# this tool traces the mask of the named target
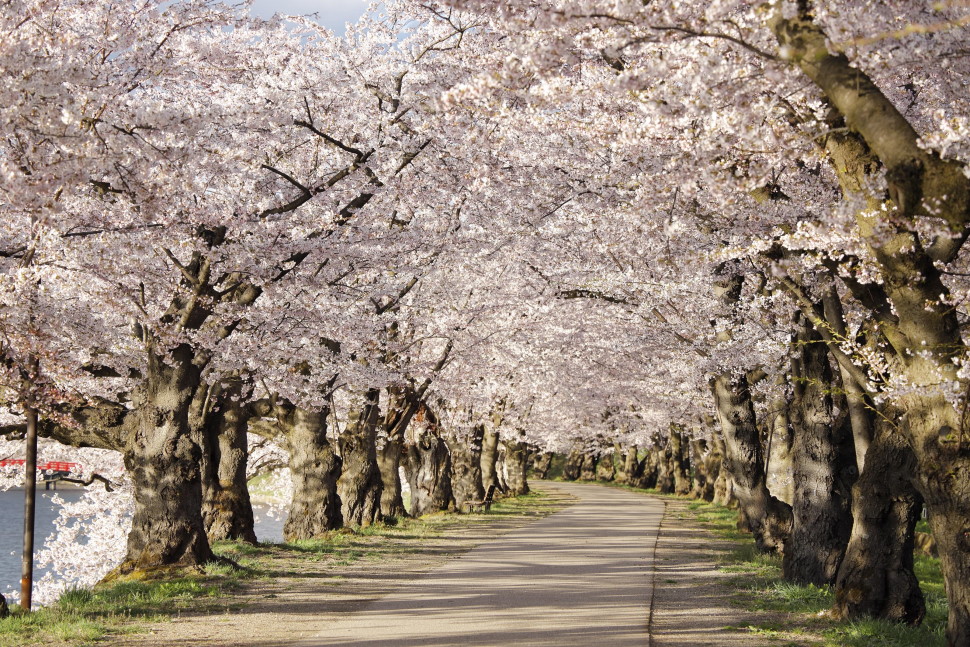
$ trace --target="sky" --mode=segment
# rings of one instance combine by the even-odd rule
[[[252,13],[261,17],[270,17],[276,13],[300,15],[317,12],[320,18],[319,22],[339,34],[343,34],[345,22],[354,22],[361,16],[371,0],[253,0]]]

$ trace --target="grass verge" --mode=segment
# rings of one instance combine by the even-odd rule
[[[78,589],[65,592],[57,603],[25,614],[14,604],[9,618],[0,620],[0,647],[24,647],[38,645],[49,647],[93,647],[111,643],[110,637],[147,631],[145,625],[160,622],[185,614],[195,615],[240,610],[243,606],[231,595],[246,587],[247,581],[263,578],[325,577],[329,580],[340,580],[342,569],[362,560],[379,560],[428,552],[434,539],[480,524],[500,524],[503,520],[548,514],[562,507],[540,491],[523,496],[497,500],[488,514],[432,514],[416,519],[392,519],[365,528],[336,530],[316,539],[286,543],[268,543],[253,545],[237,542],[216,542],[212,548],[217,555],[234,561],[238,568],[224,560],[208,564],[201,572],[158,580],[120,581],[99,585],[92,590]]]
[[[944,632],[948,615],[942,576],[938,559],[917,554],[915,571],[927,601],[927,614],[922,626],[912,627],[875,619],[840,622],[828,617],[827,612],[835,601],[830,588],[794,585],[783,580],[780,556],[757,553],[749,534],[736,530],[736,511],[709,503],[692,501],[687,506],[696,521],[723,539],[735,542],[735,548],[724,555],[720,568],[735,575],[730,582],[736,588],[735,603],[746,610],[780,612],[782,620],[763,625],[738,626],[737,630],[766,635],[796,635],[805,641],[793,644],[819,645],[826,647],[945,647]]]

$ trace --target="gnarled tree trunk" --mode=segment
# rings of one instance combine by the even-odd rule
[[[514,496],[528,494],[530,490],[527,478],[527,472],[529,448],[527,443],[521,440],[505,442],[505,467],[507,491]]]
[[[396,434],[386,438],[383,445],[377,452],[377,459],[383,486],[380,504],[382,518],[408,516],[404,505],[400,472],[402,461],[404,442],[402,435]]]
[[[711,453],[713,465],[711,469],[716,475],[714,482],[714,494],[713,503],[727,507],[738,503],[733,493],[733,483],[724,456],[725,451],[723,437],[715,431],[712,436]]]
[[[787,397],[783,396],[773,400],[770,405],[770,415],[767,453],[767,486],[771,494],[784,503],[791,505],[794,499],[794,480],[792,460],[792,447],[794,439],[791,427],[789,414],[790,404]],[[785,376],[781,375],[778,381],[785,381]]]
[[[663,439],[663,444],[654,447],[649,451],[655,456],[654,460],[657,466],[656,490],[664,494],[670,494],[674,493],[675,487],[675,469],[673,463],[673,457],[670,438]]]
[[[239,540],[255,544],[257,539],[254,529],[254,516],[246,478],[248,456],[247,429],[250,415],[241,401],[240,383],[234,382],[215,396],[217,404],[211,412],[201,411],[201,444],[204,456],[201,463],[203,479],[203,517],[207,535],[210,541],[227,540]]]
[[[646,450],[643,460],[638,461],[639,465],[636,478],[631,480],[631,484],[642,489],[650,489],[656,487],[659,479],[660,469],[659,452],[655,446]]]
[[[579,479],[585,481],[592,481],[596,480],[597,469],[597,465],[599,461],[599,456],[592,450],[588,450],[583,454],[580,469]]]
[[[612,450],[608,450],[601,456],[597,465],[596,476],[598,481],[608,482],[613,481],[616,475],[615,462],[615,455]]]
[[[848,427],[848,417],[838,417],[833,409],[833,376],[826,346],[807,320],[801,319],[797,338],[798,354],[794,364],[793,376],[795,380],[791,422],[794,429],[792,455],[794,474],[793,527],[784,552],[783,569],[785,579],[794,583],[826,586],[833,583],[847,543],[852,524],[850,501],[850,489],[855,480],[856,467],[851,431]]]
[[[714,494],[714,477],[710,469],[713,464],[709,458],[712,453],[708,448],[708,442],[703,439],[696,439],[690,442],[691,454],[691,463],[693,467],[694,483],[690,494],[694,498],[709,501],[713,500]]]
[[[792,518],[791,508],[771,495],[767,488],[762,448],[746,377],[732,378],[731,374],[721,374],[712,379],[711,383],[724,442],[725,458],[724,462],[733,481],[733,491],[745,516],[749,523],[758,549],[764,552],[782,552],[785,541],[791,532]]]
[[[498,480],[498,490],[504,494],[509,491],[506,457],[507,451],[503,443],[500,443],[497,452],[495,471],[497,482]]]
[[[579,480],[585,453],[581,445],[576,445],[567,455],[563,466],[562,479],[569,481]]]
[[[321,536],[328,531],[342,527],[341,504],[337,489],[337,482],[341,469],[341,461],[327,437],[327,423],[328,409],[310,410],[297,407],[288,407],[277,416],[284,431],[289,451],[289,466],[293,483],[293,496],[283,531],[284,538],[288,541],[308,539]]]
[[[669,447],[668,470],[671,474],[673,479],[673,493],[680,495],[686,495],[690,493],[692,486],[690,472],[690,463],[688,453],[688,444],[683,434],[683,428],[679,425],[671,425]]]
[[[353,413],[346,427],[338,439],[342,465],[342,470],[337,483],[344,525],[365,527],[381,520],[381,498],[383,490],[382,474],[378,465],[376,444],[378,423],[380,419],[379,400],[380,390],[369,389],[359,410]]]
[[[504,491],[501,486],[498,473],[499,433],[494,431],[486,431],[483,438],[481,461],[481,466],[483,487],[486,489],[493,485],[501,491]]]
[[[405,444],[405,470],[411,493],[410,515],[416,517],[432,512],[443,511],[453,509],[454,503],[451,479],[451,460],[445,441],[435,433],[429,430],[423,430],[413,444]]]
[[[617,484],[630,485],[633,474],[637,467],[637,450],[636,446],[630,446],[624,447],[619,443],[615,443],[614,448],[614,453],[616,465],[614,480]]]
[[[555,455],[553,452],[542,452],[535,455],[533,465],[533,473],[536,478],[541,480],[547,478],[552,465],[552,461]]]
[[[482,445],[485,433],[484,426],[478,425],[473,428],[468,436],[447,435],[446,442],[451,455],[452,471],[452,486],[455,503],[458,510],[467,501],[481,501],[485,495],[482,476],[481,463]]]
[[[146,377],[136,395],[137,427],[125,441],[124,460],[134,488],[135,508],[124,561],[108,577],[112,577],[168,566],[200,566],[211,560],[213,556],[207,539],[202,514],[201,447],[193,440],[189,417],[194,394],[201,386],[200,370],[193,362],[192,348],[184,344],[175,348],[167,359],[150,350]]]
[[[895,415],[886,409],[876,427],[875,438],[870,436],[864,470],[853,488],[853,528],[845,555],[840,566],[835,583],[836,602],[832,612],[834,616],[842,619],[875,617],[917,625],[925,615],[925,602],[914,572],[914,532],[922,507],[922,499],[914,485],[916,461],[911,448],[895,429]]]

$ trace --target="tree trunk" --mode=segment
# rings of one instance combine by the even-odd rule
[[[388,407],[382,423],[382,441],[377,450],[377,460],[380,471],[383,488],[381,496],[381,515],[385,518],[391,517],[398,518],[407,516],[402,494],[401,471],[405,432],[417,408],[416,395],[412,390],[401,387],[389,387],[388,392]]]
[[[668,469],[671,473],[673,480],[673,493],[680,495],[686,495],[690,493],[692,486],[690,474],[690,465],[688,453],[688,444],[682,433],[683,429],[678,425],[671,425],[669,446],[670,452]]]
[[[416,442],[405,446],[405,468],[407,479],[411,489],[411,504],[409,512],[411,516],[417,517],[428,513],[452,509],[454,505],[451,478],[451,460],[445,441],[432,431],[426,430],[421,432]]]
[[[569,481],[574,481],[580,478],[580,473],[583,465],[583,461],[585,453],[581,446],[576,446],[568,454],[565,461],[562,474],[563,479]]]
[[[794,481],[792,459],[792,447],[794,439],[790,424],[789,413],[790,404],[787,397],[782,396],[772,401],[767,456],[767,486],[771,494],[784,503],[791,505],[794,499]],[[787,376],[781,375],[778,380],[784,381]]]
[[[791,532],[792,518],[791,508],[771,495],[767,489],[762,449],[747,381],[743,375],[734,380],[730,374],[722,374],[712,379],[712,386],[725,449],[725,463],[733,482],[733,491],[750,524],[758,549],[764,552],[782,552],[785,540]]]
[[[497,462],[499,450],[499,432],[487,431],[484,435],[482,447],[481,462],[482,482],[485,489],[493,485],[501,491],[500,482],[498,475]]]
[[[961,646],[970,644],[970,568],[970,445],[959,423],[959,416],[943,396],[913,394],[900,399],[900,408],[903,412],[901,426],[911,443],[918,465],[916,482],[927,508],[932,534],[937,543],[949,606],[948,624],[946,636],[948,646]]]
[[[283,531],[284,538],[288,541],[309,539],[322,536],[328,531],[341,527],[342,523],[340,498],[337,491],[337,482],[341,469],[341,460],[327,438],[327,423],[328,409],[309,410],[291,406],[287,411],[278,416],[285,431],[290,456],[289,465],[293,482],[293,497]]]
[[[694,480],[694,484],[690,494],[693,498],[708,501],[714,500],[714,476],[710,469],[714,463],[708,459],[712,453],[708,448],[708,443],[703,439],[697,439],[690,442]]]
[[[657,445],[649,451],[655,456],[654,460],[657,466],[657,471],[656,488],[660,493],[667,494],[673,494],[675,489],[675,469],[673,463],[673,457],[671,445],[671,439],[669,438],[663,440],[663,446]]]
[[[241,401],[241,391],[239,383],[233,383],[218,395],[216,409],[210,412],[200,411],[202,420],[200,437],[203,451],[202,467],[203,481],[203,518],[209,541],[230,540],[239,540],[255,544],[257,539],[254,529],[254,516],[246,479],[248,455],[247,433],[249,416]]]
[[[793,527],[784,552],[783,569],[785,579],[794,583],[827,586],[833,583],[847,544],[852,525],[850,491],[855,479],[856,464],[851,433],[846,416],[838,417],[833,410],[833,378],[827,347],[807,320],[801,318],[797,338],[798,358],[794,363],[793,376],[795,380],[791,422],[794,429],[792,455],[794,474]]]
[[[631,484],[633,473],[636,469],[636,456],[637,450],[635,446],[624,447],[619,443],[615,443],[614,448],[614,453],[616,465],[616,470],[614,480],[617,484],[627,485]]]
[[[551,468],[554,453],[550,452],[541,452],[535,458],[533,466],[533,473],[536,478],[541,480],[546,479]]]
[[[495,472],[498,490],[503,493],[507,493],[509,489],[507,468],[506,461],[507,451],[503,443],[499,443],[496,454],[497,454],[495,468]]]
[[[713,503],[727,507],[737,503],[733,493],[733,483],[724,457],[725,449],[723,437],[715,431],[712,434],[711,452],[712,460],[716,465],[712,468],[716,475],[714,481],[714,494]]]
[[[380,418],[379,399],[380,393],[379,389],[369,389],[359,411],[354,413],[338,439],[342,465],[342,469],[337,485],[342,508],[343,525],[365,527],[381,520],[381,500],[383,489],[382,475],[378,465],[376,443],[377,429]]]
[[[596,468],[596,476],[598,481],[609,482],[614,480],[616,474],[615,463],[615,455],[613,451],[608,451],[601,456]]]
[[[464,503],[470,501],[481,501],[485,495],[481,466],[482,447],[485,434],[484,426],[474,426],[469,437],[447,436],[446,441],[451,456],[453,493],[456,507],[460,510]]]
[[[583,453],[580,469],[579,479],[585,481],[596,481],[597,467],[599,458],[592,450],[588,450]]]
[[[527,469],[529,449],[527,443],[520,441],[505,441],[505,463],[508,492],[514,496],[528,494],[530,490],[527,479]]]
[[[965,162],[947,160],[921,145],[919,133],[866,73],[852,64],[844,53],[828,51],[827,35],[816,21],[810,3],[799,3],[797,11],[785,16],[780,10],[769,20],[780,45],[790,51],[787,59],[812,81],[851,130],[821,139],[846,194],[866,199],[869,209],[857,215],[858,231],[879,268],[882,280],[853,290],[879,324],[895,355],[888,362],[909,390],[894,403],[901,413],[900,429],[918,459],[918,486],[930,513],[930,521],[938,545],[950,605],[946,641],[952,647],[970,645],[970,539],[970,454],[965,447],[966,411],[957,411],[942,392],[950,386],[963,395],[967,390],[957,362],[967,348],[961,334],[962,325],[939,266],[954,260],[967,238],[965,232],[970,211],[970,183]],[[926,241],[913,222],[928,215],[946,222],[950,231]],[[894,207],[885,209],[884,197],[869,194],[870,173],[878,168]]]
[[[637,470],[638,476],[632,483],[636,488],[647,489],[655,488],[658,484],[660,468],[659,457],[659,453],[655,446],[645,451],[645,455],[643,459],[637,462],[640,464]]]
[[[206,534],[202,515],[201,448],[192,438],[189,415],[193,397],[201,384],[200,370],[193,363],[193,353],[188,345],[183,344],[173,350],[170,357],[164,358],[150,350],[146,377],[136,396],[135,405],[138,412],[138,427],[126,441],[124,460],[134,488],[135,506],[125,559],[106,579],[167,566],[201,566],[213,558]]]
[[[395,434],[386,439],[383,446],[377,451],[377,458],[383,486],[380,505],[382,518],[399,518],[407,516],[407,511],[404,505],[400,472],[404,445],[403,436]]]
[[[874,617],[917,625],[925,615],[925,602],[913,569],[915,527],[922,508],[922,500],[913,482],[917,462],[910,447],[894,428],[895,420],[891,412],[885,411],[881,422],[875,426],[876,436],[869,439],[865,469],[853,488],[852,505],[854,522],[849,543],[835,582],[836,603],[831,613],[840,620]]]

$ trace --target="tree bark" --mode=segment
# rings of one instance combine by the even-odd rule
[[[691,463],[693,467],[694,478],[693,485],[690,495],[694,498],[708,501],[712,501],[714,497],[714,474],[711,470],[714,464],[710,459],[712,452],[708,447],[707,441],[703,439],[696,439],[690,442],[691,454]]]
[[[742,376],[735,379],[729,374],[722,374],[712,379],[712,387],[724,443],[725,457],[724,461],[733,482],[733,493],[750,524],[758,549],[764,552],[783,552],[784,543],[791,531],[792,519],[791,508],[771,495],[767,489],[762,449],[746,377]]]
[[[484,435],[482,449],[481,460],[482,482],[485,489],[493,485],[502,492],[498,475],[497,463],[499,444],[499,436],[498,432],[492,431],[487,431]]]
[[[541,452],[535,457],[533,467],[533,473],[536,478],[541,480],[546,479],[551,468],[554,453],[550,452]]]
[[[201,411],[201,442],[203,457],[201,464],[203,477],[203,517],[207,535],[210,541],[239,540],[254,544],[258,541],[254,529],[254,516],[247,481],[248,444],[247,439],[249,416],[247,409],[241,401],[241,385],[236,381],[217,394],[210,394],[218,403],[212,411]]]
[[[451,464],[450,455],[443,439],[433,432],[425,430],[421,432],[415,443],[405,445],[405,470],[411,490],[411,503],[409,512],[411,516],[417,517],[428,513],[453,509],[454,503],[451,480]]]
[[[849,132],[829,135],[822,140],[845,193],[864,197],[870,207],[856,216],[860,233],[879,269],[882,281],[874,287],[853,285],[851,277],[842,279],[869,311],[893,350],[888,362],[909,389],[892,404],[901,412],[900,428],[917,458],[918,472],[917,484],[930,514],[930,523],[939,546],[949,605],[946,641],[952,647],[970,644],[970,531],[970,453],[965,446],[966,411],[957,411],[940,391],[940,384],[958,385],[961,393],[967,392],[955,361],[965,349],[957,312],[936,262],[952,262],[966,241],[970,219],[970,179],[962,162],[944,159],[921,145],[919,134],[867,74],[852,64],[844,54],[830,52],[827,37],[816,21],[808,2],[790,16],[777,11],[770,22],[778,41],[790,54],[787,58],[819,88],[836,111],[843,117]],[[951,228],[927,244],[912,222],[923,217],[939,218]],[[884,198],[869,194],[869,173],[882,169],[893,208],[885,208]]]
[[[690,493],[692,486],[690,472],[690,463],[688,453],[688,444],[683,434],[683,428],[678,425],[671,425],[670,433],[668,470],[671,474],[673,479],[673,493],[680,495],[686,495]]]
[[[396,434],[386,439],[383,446],[378,450],[377,457],[383,486],[380,505],[382,519],[407,517],[407,511],[404,505],[401,472],[404,443],[402,436]]]
[[[507,465],[506,463],[507,451],[504,444],[500,442],[496,452],[495,477],[498,484],[498,490],[504,494],[509,491]]]
[[[481,501],[485,495],[485,489],[483,483],[481,464],[482,446],[485,434],[484,426],[478,425],[471,430],[469,437],[459,437],[455,435],[446,436],[446,442],[451,456],[453,493],[456,506],[459,510],[466,501]]]
[[[787,397],[782,396],[771,402],[771,415],[767,455],[767,485],[770,493],[782,502],[791,505],[794,500],[794,480],[792,458],[792,449],[794,438],[790,424],[789,413],[790,404]],[[786,376],[782,375],[778,379],[783,382]]]
[[[733,483],[724,457],[725,453],[725,445],[722,437],[715,429],[712,434],[711,452],[712,460],[716,464],[712,469],[716,475],[714,481],[714,494],[713,503],[728,507],[736,503],[736,499],[733,494]]]
[[[667,494],[673,494],[675,490],[675,469],[673,463],[673,455],[671,445],[672,440],[668,437],[661,442],[664,444],[656,446],[649,451],[654,456],[653,460],[657,466],[656,488],[660,493]]]
[[[563,479],[569,481],[579,480],[585,454],[582,446],[575,446],[567,455],[564,465],[562,475]]]
[[[913,483],[917,462],[911,448],[894,428],[896,415],[886,409],[883,413],[883,422],[875,426],[876,436],[870,438],[866,467],[853,488],[853,526],[850,540],[835,581],[836,603],[831,613],[839,619],[874,617],[916,625],[924,618],[925,602],[913,569],[915,528],[922,508],[922,499]]]
[[[660,468],[659,453],[655,446],[645,451],[645,455],[643,459],[638,461],[637,476],[630,483],[636,487],[643,489],[648,489],[655,488],[658,484]]]
[[[418,407],[417,393],[407,387],[389,387],[388,392],[388,408],[382,423],[382,442],[377,451],[377,459],[383,486],[381,497],[381,515],[385,518],[391,517],[396,518],[408,516],[404,505],[402,493],[401,471],[405,432]]]
[[[615,443],[614,448],[614,453],[616,464],[616,470],[614,480],[617,484],[629,485],[637,466],[636,446],[630,446],[624,447],[619,443]]]
[[[599,456],[592,450],[587,449],[583,454],[580,469],[579,480],[588,481],[595,481],[597,474],[597,465],[599,461]]]
[[[793,376],[795,380],[792,407],[792,424],[794,431],[792,454],[794,476],[793,527],[784,552],[783,569],[785,579],[794,583],[827,586],[833,583],[845,550],[852,527],[850,489],[855,481],[856,462],[848,418],[837,416],[833,409],[833,377],[826,346],[819,335],[804,318],[800,318],[797,340],[798,351]]]
[[[338,438],[342,468],[337,484],[344,526],[366,527],[381,520],[381,500],[383,489],[382,475],[378,463],[376,446],[378,425],[380,418],[379,397],[381,392],[377,389],[370,389],[366,393],[360,410],[352,413],[347,425]]]
[[[164,358],[150,349],[146,376],[134,402],[139,423],[126,442],[124,460],[134,488],[135,507],[124,560],[106,579],[167,566],[200,566],[214,558],[206,536],[202,514],[201,449],[192,438],[189,413],[193,398],[201,384],[200,370],[193,362],[193,350],[184,343],[173,350],[170,357]]]
[[[284,430],[290,455],[289,465],[293,482],[293,497],[283,531],[284,538],[288,541],[303,540],[322,536],[327,532],[342,526],[341,503],[337,490],[337,482],[341,469],[341,461],[327,437],[327,425],[328,409],[312,410],[289,406],[277,416]]]
[[[405,471],[411,490],[411,504],[409,512],[412,516],[416,517],[432,512],[454,509],[454,500],[452,484],[451,458],[446,443],[440,436],[437,419],[429,408],[422,404],[416,415],[417,421],[426,423],[424,428],[416,435],[415,443],[405,443]]]
[[[608,482],[613,481],[616,475],[615,462],[615,454],[611,449],[600,456],[596,471],[596,477],[598,481]]]
[[[527,472],[529,449],[528,444],[521,440],[505,441],[505,462],[508,492],[514,496],[528,494],[530,490],[527,478]]]

